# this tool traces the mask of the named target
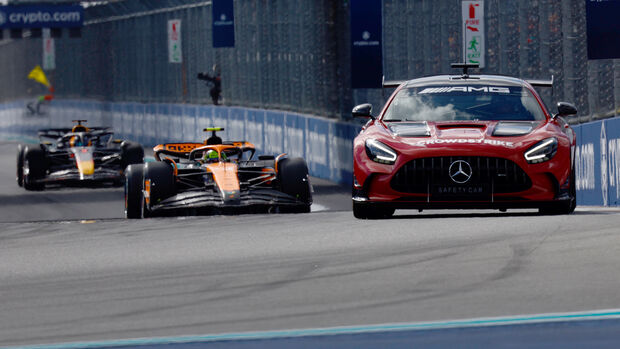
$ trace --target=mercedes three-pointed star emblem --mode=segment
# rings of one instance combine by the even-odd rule
[[[461,184],[466,183],[471,177],[473,173],[471,166],[469,163],[463,160],[456,160],[450,165],[449,170],[449,175],[452,180],[456,183]]]

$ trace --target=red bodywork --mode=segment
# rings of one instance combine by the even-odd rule
[[[454,121],[426,122],[430,135],[421,137],[400,136],[391,131],[389,127],[393,123],[381,121],[395,95],[408,83],[401,85],[391,96],[380,115],[374,120],[370,120],[354,140],[354,173],[353,196],[354,204],[375,204],[395,208],[497,208],[526,207],[539,208],[567,198],[560,195],[568,192],[574,184],[571,180],[573,164],[572,153],[576,138],[572,130],[560,116],[555,118],[549,114],[536,91],[525,81],[510,78],[506,78],[512,87],[517,80],[521,87],[526,88],[535,96],[547,120],[536,121],[532,131],[524,135],[514,136],[494,136],[493,133],[499,121]],[[510,160],[526,173],[531,181],[529,188],[516,192],[493,193],[486,199],[468,200],[462,197],[455,199],[434,199],[431,188],[424,193],[401,192],[394,189],[392,182],[396,173],[406,164],[415,159],[439,157],[490,157]],[[524,153],[539,142],[550,137],[558,138],[557,153],[548,161],[533,164],[526,161]],[[377,140],[393,149],[398,154],[394,164],[385,164],[373,161],[368,156],[365,145],[368,139]],[[502,81],[502,77],[493,77],[493,84]],[[449,81],[442,80],[441,85],[450,85]],[[459,86],[467,83],[458,81]],[[425,78],[427,84],[429,78]]]

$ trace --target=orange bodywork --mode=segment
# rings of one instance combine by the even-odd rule
[[[212,173],[214,181],[215,181],[220,189],[225,192],[239,191],[240,187],[238,178],[237,173],[237,165],[233,163],[218,162],[207,166],[207,171]]]

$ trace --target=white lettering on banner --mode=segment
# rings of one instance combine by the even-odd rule
[[[267,141],[265,145],[265,151],[268,153],[272,153],[281,152],[282,141],[282,128],[281,126],[269,123],[266,123],[265,128],[265,138]]]
[[[595,171],[594,143],[587,143],[576,147],[575,154],[576,190],[591,190],[596,188]]]
[[[303,130],[297,128],[291,127],[286,129],[286,134],[285,141],[284,150],[288,155],[293,156],[303,156],[304,153]]]
[[[603,201],[603,205],[606,206],[608,205],[608,175],[607,170],[608,166],[607,157],[607,140],[605,127],[605,123],[603,122],[601,127],[600,140],[600,147],[601,156],[600,160],[601,172],[601,190]]]
[[[331,142],[330,167],[334,170],[351,170],[353,163],[353,149],[352,151],[353,145],[352,140],[350,139],[335,136],[331,136]]]
[[[306,156],[309,163],[314,163],[322,165],[327,165],[327,150],[326,139],[325,135],[319,133],[314,131],[308,131],[307,148],[306,146],[307,152]]]
[[[615,196],[616,202],[620,197],[620,139],[613,139],[608,141],[608,152],[609,174],[609,186],[615,187],[616,197]]]
[[[263,123],[252,122],[248,122],[246,130],[247,138],[251,140],[251,141],[256,147],[258,151],[263,149],[262,139],[263,133]]]
[[[231,140],[245,140],[246,138],[244,134],[244,128],[245,124],[244,120],[229,120],[228,123],[228,129],[226,130],[228,137],[225,137]]]
[[[488,86],[479,87],[469,86],[455,86],[453,87],[431,87],[427,88],[417,93],[419,94],[442,93],[461,92],[465,93],[472,92],[479,92],[502,93],[510,93],[510,89],[508,87]]]

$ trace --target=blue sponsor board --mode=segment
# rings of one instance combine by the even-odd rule
[[[604,122],[604,135],[605,137],[604,142],[605,146],[603,150],[601,158],[606,160],[607,164],[606,169],[606,182],[603,177],[602,183],[602,187],[607,189],[607,205],[612,206],[620,206],[620,118],[615,118],[613,119],[609,119]]]
[[[350,4],[351,28],[351,66],[352,88],[381,88],[383,75],[382,64],[382,0],[352,0]]]
[[[0,29],[9,28],[74,28],[83,26],[84,11],[82,6],[76,5],[25,5],[23,6],[0,6]]]
[[[620,0],[586,0],[586,19],[587,49],[588,59],[607,59],[620,58],[620,22],[617,17],[620,13]]]
[[[306,160],[311,173],[316,176],[324,178],[329,178],[330,172],[329,166],[330,162],[328,145],[329,125],[329,121],[316,118],[307,118],[306,139]]]
[[[234,9],[233,0],[212,0],[212,32],[213,46],[214,48],[227,47],[234,47],[235,43],[234,18]]]

